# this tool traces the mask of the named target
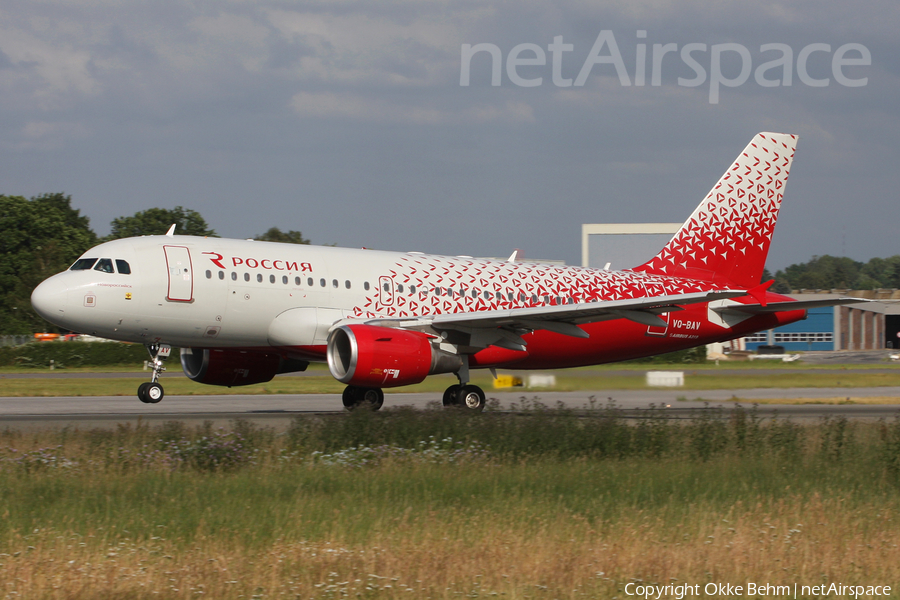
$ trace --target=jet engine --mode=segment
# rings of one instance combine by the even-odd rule
[[[327,359],[331,375],[341,382],[360,387],[382,388],[403,386],[421,382],[428,375],[440,373],[456,372],[461,368],[463,359],[459,356],[438,350],[432,345],[430,337],[420,332],[368,325],[342,325],[332,330],[328,336],[327,349]]]
[[[287,359],[276,353],[255,352],[236,350],[182,348],[180,356],[181,364],[185,375],[192,380],[200,383],[232,387],[266,382],[271,380],[276,374],[306,370],[308,362],[291,359]]]

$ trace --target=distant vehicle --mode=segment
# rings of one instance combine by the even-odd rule
[[[52,333],[35,333],[34,337],[36,341],[54,341],[60,339],[60,334]]]
[[[143,402],[158,402],[164,394],[159,378],[172,345],[181,346],[181,364],[186,375],[196,382],[226,387],[270,381],[276,374],[304,370],[312,361],[327,362],[332,376],[347,385],[342,395],[344,406],[383,405],[383,389],[417,383],[434,373],[455,373],[459,382],[443,392],[443,404],[480,412],[485,406],[484,390],[470,383],[471,368],[539,369],[583,366],[643,357],[741,337],[805,318],[808,307],[855,302],[851,299],[801,302],[767,291],[771,283],[760,281],[797,141],[794,135],[762,133],[755,136],[669,242],[652,260],[631,269],[615,271],[508,261],[173,235],[174,226],[166,235],[121,239],[91,248],[66,271],[44,281],[33,291],[32,304],[41,316],[60,327],[101,337],[146,344],[152,357],[153,375],[137,392]]]

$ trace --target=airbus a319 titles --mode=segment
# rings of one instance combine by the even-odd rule
[[[444,392],[442,404],[480,412],[486,404],[483,390],[469,382],[472,368],[539,369],[585,366],[642,357],[745,336],[805,318],[808,307],[857,301],[853,299],[801,302],[770,292],[761,278],[797,141],[793,134],[760,133],[753,138],[665,247],[649,262],[619,271],[507,261],[174,235],[147,236],[110,241],[90,249],[66,271],[48,278],[32,292],[32,305],[42,317],[61,328],[111,339],[146,344],[152,359],[152,380],[141,385],[137,393],[142,402],[158,403],[165,395],[159,377],[172,346],[180,348],[181,367],[191,380],[209,385],[236,386],[269,381],[277,374],[304,370],[312,362],[326,362],[333,377],[347,385],[342,395],[344,407],[352,408],[367,403],[377,409],[384,403],[383,389],[419,383],[431,374],[454,373],[459,381]]]

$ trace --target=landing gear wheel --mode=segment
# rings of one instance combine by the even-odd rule
[[[383,406],[384,400],[384,392],[379,388],[362,388],[362,398],[361,405],[370,407],[372,411],[377,411]]]
[[[384,398],[384,392],[379,388],[365,388],[354,386],[347,386],[342,394],[342,401],[345,408],[349,410],[353,410],[360,407],[365,406],[374,411],[378,410],[383,406]]]
[[[459,406],[468,412],[479,413],[484,410],[486,403],[485,395],[482,389],[475,385],[465,385],[459,390],[457,398]]]
[[[457,384],[454,384],[447,388],[443,394],[442,403],[444,407],[456,406],[458,403],[461,386]]]
[[[144,394],[146,398],[145,402],[154,404],[160,402],[164,396],[164,392],[163,387],[158,383],[152,382],[147,385]]]
[[[150,403],[147,396],[147,389],[150,385],[150,382],[144,382],[139,386],[138,390],[137,395],[140,401],[144,403]]]
[[[342,394],[342,401],[343,405],[346,409],[351,410],[358,405],[357,392],[360,389],[355,386],[347,386],[344,390]]]

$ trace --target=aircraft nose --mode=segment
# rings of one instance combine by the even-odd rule
[[[35,288],[31,296],[31,302],[34,309],[40,316],[52,323],[58,324],[59,320],[64,316],[68,288],[65,282],[59,276],[54,276],[44,281]]]

